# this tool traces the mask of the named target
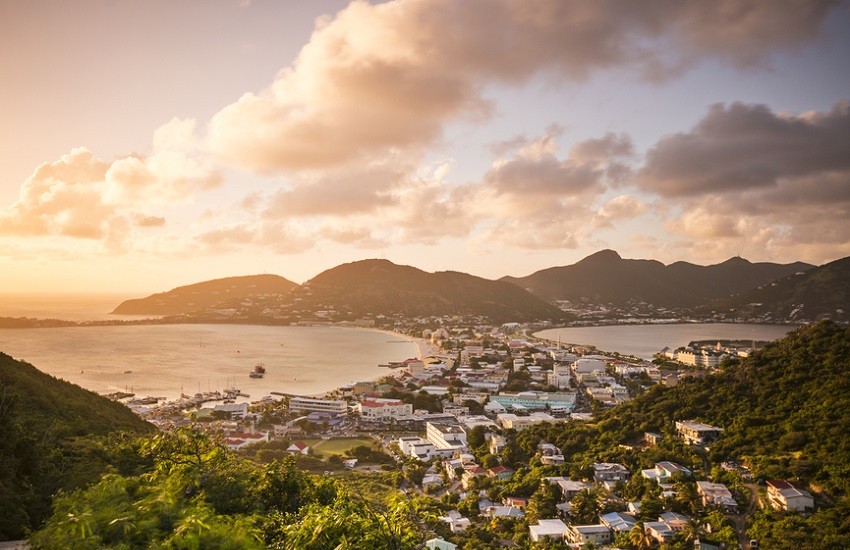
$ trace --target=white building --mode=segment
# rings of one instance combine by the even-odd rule
[[[565,533],[565,537],[568,542],[575,544],[585,544],[589,542],[597,546],[604,545],[611,541],[611,533],[609,528],[604,525],[599,524],[595,525],[571,525]]]
[[[814,499],[810,493],[802,487],[791,482],[775,480],[770,480],[766,482],[768,500],[773,507],[782,510],[804,511],[807,509],[814,509]]]
[[[567,531],[567,526],[561,519],[542,519],[535,525],[529,525],[529,532],[531,541],[538,542],[547,538],[551,539],[562,540]]]
[[[413,406],[396,399],[374,398],[376,399],[369,399],[357,404],[355,408],[363,420],[375,422],[388,422],[412,415],[413,411]]]
[[[455,452],[463,452],[467,450],[467,439],[466,432],[459,425],[443,424],[439,424],[428,422],[426,424],[426,439],[433,444],[437,450],[449,453],[449,456]]]
[[[347,413],[348,409],[347,403],[343,400],[330,400],[296,396],[291,398],[289,406],[290,410],[295,411],[325,412],[335,414],[343,414]]]

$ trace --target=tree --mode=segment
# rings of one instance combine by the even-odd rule
[[[650,548],[652,546],[653,540],[651,536],[646,532],[643,521],[638,521],[629,532],[629,540],[636,550],[642,550]]]
[[[538,521],[540,519],[553,518],[557,516],[557,510],[556,506],[560,499],[561,494],[556,485],[543,481],[535,493],[530,498],[526,512],[527,521],[530,523]]]

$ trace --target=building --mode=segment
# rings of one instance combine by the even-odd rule
[[[434,445],[438,450],[448,450],[452,452],[463,452],[467,450],[467,438],[466,433],[459,425],[453,424],[441,424],[426,422],[426,439]]]
[[[574,497],[582,491],[592,489],[592,485],[583,481],[576,481],[565,478],[558,478],[556,481],[561,491],[563,500],[567,502],[571,501]]]
[[[724,484],[718,483],[713,483],[705,481],[697,481],[697,491],[701,498],[704,505],[716,505],[722,507],[728,511],[733,512],[737,509],[737,503],[728,489]]]
[[[692,421],[677,421],[675,424],[676,430],[679,435],[686,443],[694,445],[705,445],[718,439],[722,433],[722,429],[720,428]]]
[[[529,531],[530,539],[535,542],[539,542],[545,539],[550,539],[561,540],[567,532],[567,526],[561,519],[542,519],[535,525],[529,525]]]
[[[725,354],[721,352],[711,350],[682,348],[676,351],[676,360],[682,363],[694,366],[699,366],[709,368],[717,367],[723,358]]]
[[[610,512],[610,513],[599,516],[600,522],[608,527],[612,531],[616,533],[629,532],[637,521],[635,517],[621,512]]]
[[[642,474],[645,478],[656,481],[659,483],[664,483],[669,482],[673,475],[678,473],[687,476],[691,476],[691,471],[683,466],[673,462],[663,461],[656,464],[653,469],[642,470]]]
[[[774,480],[769,480],[766,482],[768,500],[772,507],[782,510],[803,511],[810,509],[814,509],[814,499],[810,493],[800,485],[788,481]]]
[[[297,396],[290,399],[289,409],[292,411],[306,411],[325,412],[333,414],[343,414],[347,413],[348,409],[347,403],[343,400],[329,400]]]
[[[376,398],[365,400],[355,406],[355,410],[359,413],[362,419],[371,422],[389,422],[413,415],[413,406],[396,399],[390,399]]]
[[[505,429],[514,429],[519,431],[533,425],[545,422],[554,423],[562,422],[562,420],[556,418],[547,413],[539,412],[534,412],[527,416],[521,416],[511,413],[503,413],[497,415],[497,422]]]
[[[306,455],[310,453],[310,448],[307,444],[302,441],[294,441],[285,451],[291,454],[299,454]]]
[[[593,465],[594,473],[594,479],[597,483],[618,482],[623,482],[627,481],[631,474],[629,470],[624,465],[613,463],[597,463]]]
[[[456,550],[458,546],[441,538],[435,538],[427,540],[424,547],[430,550]]]
[[[572,525],[566,530],[565,537],[568,543],[575,544],[583,544],[590,543],[599,546],[609,543],[611,540],[611,530],[605,525],[598,524],[596,525]]]
[[[588,374],[596,372],[606,372],[606,366],[604,362],[598,359],[586,358],[579,358],[572,365],[572,370],[576,375],[583,374]]]
[[[250,445],[270,440],[268,432],[264,433],[236,433],[233,433],[224,439],[224,443],[227,448],[233,450],[241,449]]]
[[[561,410],[569,412],[574,408],[576,397],[575,392],[544,392],[527,391],[523,392],[503,392],[490,398],[492,403],[497,403],[506,409],[511,409],[518,405],[523,409],[538,410]]]

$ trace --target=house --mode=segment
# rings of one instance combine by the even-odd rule
[[[567,532],[567,526],[561,519],[540,519],[536,525],[529,525],[529,529],[530,539],[535,542],[538,542],[545,539],[550,539],[561,540]]]
[[[486,515],[494,519],[507,518],[520,518],[525,516],[524,511],[518,508],[511,506],[491,506],[485,510],[485,515]]]
[[[443,485],[443,479],[441,475],[434,473],[429,474],[425,474],[421,483],[422,488],[425,489],[428,487],[439,487]]]
[[[292,443],[285,451],[291,454],[297,454],[306,455],[310,453],[310,447],[304,442],[299,440]]]
[[[658,445],[661,441],[662,435],[657,433],[651,432],[644,432],[644,442],[650,446],[654,446]]]
[[[513,507],[518,509],[523,510],[527,507],[528,501],[526,498],[514,497],[510,496],[503,499],[503,503],[504,505]]]
[[[433,539],[429,539],[425,544],[425,548],[432,550],[456,550],[458,546],[450,542],[446,541],[441,538],[435,538]]]
[[[644,522],[644,529],[647,534],[661,544],[665,543],[675,535],[675,532],[666,522],[660,521],[654,522]]]
[[[496,455],[500,453],[506,444],[506,440],[503,436],[496,434],[490,434],[487,440],[490,453]]]
[[[488,470],[488,476],[496,478],[498,480],[506,480],[511,478],[514,474],[516,470],[500,465],[492,468]]]
[[[722,433],[722,429],[720,428],[697,422],[691,421],[676,421],[675,425],[677,433],[686,443],[694,445],[705,445],[718,439]]]
[[[559,448],[549,443],[541,442],[538,446],[538,450],[540,454],[540,460],[543,465],[556,465],[565,463],[565,458]]]
[[[599,518],[601,523],[606,526],[612,531],[616,533],[623,532],[629,532],[636,522],[635,517],[621,512],[613,512],[599,516]]]
[[[800,485],[788,481],[774,480],[769,480],[766,482],[767,488],[767,495],[769,503],[775,508],[782,510],[803,511],[810,509],[814,509],[814,499],[810,493]]]
[[[556,481],[561,491],[564,501],[568,502],[583,490],[588,490],[592,489],[592,485],[582,481],[575,481],[565,478],[561,478]]]
[[[697,481],[697,491],[701,498],[704,505],[716,505],[721,507],[730,512],[735,512],[737,509],[737,503],[728,489],[724,484],[718,483],[714,483],[703,481]]]
[[[261,434],[257,433],[241,433],[237,432],[231,434],[223,440],[226,447],[232,450],[242,449],[243,448],[256,443],[267,441],[269,440],[269,434],[265,433]]]
[[[597,483],[616,482],[623,482],[627,481],[631,474],[629,470],[624,465],[613,463],[597,463],[593,465],[594,473],[594,479]]]
[[[660,484],[668,482],[674,474],[678,473],[687,476],[691,476],[691,471],[683,466],[673,462],[663,461],[655,464],[655,468],[652,469],[642,470],[642,474],[645,478],[656,481]]]
[[[452,533],[464,532],[468,528],[471,523],[469,519],[464,517],[456,510],[451,510],[444,516],[439,517],[438,519],[447,523]]]
[[[462,486],[465,490],[469,488],[475,478],[480,477],[486,476],[487,472],[482,466],[475,465],[466,469],[461,478],[462,482]]]
[[[590,543],[599,546],[609,543],[611,540],[611,532],[607,526],[599,524],[597,525],[571,525],[567,530],[565,537],[568,542],[574,544],[583,544]]]

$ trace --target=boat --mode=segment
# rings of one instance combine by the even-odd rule
[[[253,371],[248,375],[252,378],[263,378],[265,374],[266,370],[263,364],[261,362],[255,366]]]

